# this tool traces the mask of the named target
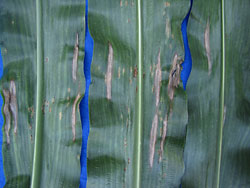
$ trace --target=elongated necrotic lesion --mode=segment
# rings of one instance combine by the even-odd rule
[[[14,127],[14,131],[15,135],[17,133],[18,117],[18,110],[16,92],[16,86],[14,81],[11,81],[10,84],[9,90],[5,89],[3,90],[4,102],[4,109],[3,109],[5,120],[5,126],[4,124],[6,137],[7,144],[10,144],[10,136],[11,120],[13,121]]]
[[[72,77],[75,82],[77,79],[77,71],[78,63],[79,47],[79,37],[77,32],[76,36],[76,40],[74,48],[74,52],[72,66]]]
[[[77,104],[80,98],[80,94],[78,94],[75,99],[73,104],[72,111],[72,127],[73,141],[75,141],[76,135],[76,128],[75,130],[76,122],[76,110]]]
[[[174,96],[175,89],[178,87],[180,80],[180,72],[181,70],[179,62],[178,64],[179,59],[177,54],[175,54],[174,57],[172,64],[172,67],[169,75],[168,90],[168,95],[171,101],[173,100]]]
[[[9,91],[4,89],[3,91],[4,99],[4,109],[5,125],[5,131],[7,143],[8,145],[10,142],[10,138],[9,134],[10,128],[10,124],[11,120],[9,107],[10,99],[10,93]]]
[[[113,48],[111,44],[109,42],[109,47],[108,62],[107,71],[105,76],[105,80],[107,89],[107,94],[106,96],[108,100],[111,100],[111,96],[112,80],[113,64]]]
[[[18,117],[18,110],[17,105],[16,90],[16,86],[14,81],[11,81],[10,84],[10,109],[11,111],[14,124],[14,133],[17,133],[17,129],[18,121],[17,123]]]
[[[211,59],[210,44],[210,26],[209,19],[208,19],[204,35],[204,41],[206,52],[207,57],[208,61],[208,73],[210,76],[212,69],[212,63]]]
[[[152,120],[152,125],[150,135],[150,143],[149,152],[150,150],[149,159],[150,166],[152,169],[153,165],[155,149],[155,145],[157,136],[158,122],[159,110],[160,92],[162,76],[161,66],[160,55],[160,49],[159,51],[157,60],[157,64],[156,66],[154,84],[155,98],[155,102],[156,110],[153,121]]]

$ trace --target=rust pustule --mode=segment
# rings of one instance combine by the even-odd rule
[[[79,47],[79,37],[77,32],[76,36],[76,40],[74,48],[74,52],[72,64],[72,78],[75,82],[77,79],[77,71],[78,63]]]
[[[137,64],[134,68],[133,73],[133,77],[136,78],[138,74],[138,71]]]
[[[76,110],[77,102],[78,102],[80,98],[80,95],[79,92],[75,99],[73,104],[72,111],[72,127],[73,141],[75,141],[76,136],[76,132],[75,128],[76,124]]]
[[[111,100],[112,95],[111,97],[112,80],[113,64],[113,49],[111,44],[109,42],[109,47],[108,62],[107,71],[105,76],[105,80],[107,89],[107,94],[106,96],[108,100]]]
[[[5,120],[5,131],[7,144],[10,144],[10,135],[9,137],[10,125],[11,119],[9,106],[10,100],[10,93],[9,91],[4,89],[3,91],[4,99],[4,109],[3,109]]]
[[[212,70],[211,54],[210,49],[210,26],[209,19],[208,19],[204,35],[204,41],[206,52],[207,57],[208,61],[208,75],[210,75]]]
[[[17,104],[16,91],[16,86],[14,81],[11,81],[10,84],[10,109],[11,111],[14,124],[14,131],[15,135],[17,133],[18,117],[18,108]]]

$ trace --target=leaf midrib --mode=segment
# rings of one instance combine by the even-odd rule
[[[39,188],[40,183],[40,179],[42,159],[42,131],[43,133],[42,124],[42,102],[44,91],[44,74],[43,55],[44,57],[43,48],[43,35],[42,30],[43,32],[42,13],[42,0],[36,0],[36,13],[37,45],[37,66],[36,64],[37,70],[37,83],[36,88],[37,86],[36,101],[36,112],[35,133],[34,153],[33,160],[33,166],[32,173],[31,188]]]
[[[220,176],[221,166],[222,148],[223,135],[224,117],[224,105],[225,87],[225,17],[224,0],[221,0],[221,35],[222,39],[221,43],[222,53],[222,60],[221,77],[221,81],[220,100],[220,112],[219,131],[219,136],[217,144],[217,149],[218,149],[217,153],[216,166],[216,178],[215,187],[218,188],[220,187]]]
[[[136,13],[137,27],[137,58],[138,78],[137,82],[136,109],[136,115],[135,136],[135,142],[134,153],[135,151],[134,160],[134,164],[135,163],[134,167],[133,186],[135,188],[140,188],[141,180],[141,152],[142,132],[142,89],[143,69],[142,60],[143,56],[142,47],[142,29],[141,4],[142,6],[141,0],[137,0],[136,9],[137,15]]]

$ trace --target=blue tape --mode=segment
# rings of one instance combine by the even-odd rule
[[[89,87],[91,83],[91,65],[93,54],[93,40],[89,32],[88,25],[88,0],[86,0],[86,4],[85,17],[86,22],[85,45],[84,69],[84,72],[86,84],[85,94],[81,102],[80,103],[80,111],[82,127],[82,143],[81,156],[80,158],[81,166],[80,184],[79,188],[86,188],[87,180],[87,146],[89,131],[89,114],[88,103]]]
[[[192,66],[192,59],[190,50],[188,42],[187,31],[187,26],[188,22],[192,7],[193,3],[193,0],[190,0],[191,3],[190,6],[189,10],[186,16],[182,22],[181,27],[182,35],[184,46],[185,54],[184,61],[181,66],[182,66],[181,77],[182,83],[183,81],[183,87],[185,91],[186,89],[186,85],[191,72]]]
[[[2,128],[4,121],[2,114],[2,112],[1,110],[0,116],[0,188],[3,188],[5,184],[5,178],[4,174],[3,165],[2,150],[3,138]],[[3,72],[3,65],[1,53],[1,48],[0,51],[0,79],[2,78]],[[3,103],[3,100],[1,94],[0,97],[0,106],[2,110]]]

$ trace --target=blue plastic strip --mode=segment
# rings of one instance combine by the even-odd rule
[[[84,68],[84,72],[86,84],[85,94],[80,104],[80,111],[82,126],[82,146],[80,162],[81,162],[81,169],[80,184],[79,188],[86,188],[87,180],[87,146],[89,131],[89,114],[88,103],[89,87],[91,83],[91,65],[93,54],[93,40],[89,32],[88,25],[88,0],[86,0],[85,21],[86,25],[85,42],[85,47]]]
[[[191,4],[188,12],[186,16],[182,22],[181,27],[182,35],[184,46],[185,53],[184,62],[182,64],[181,79],[183,83],[183,87],[185,91],[186,89],[186,85],[191,72],[192,66],[192,59],[190,50],[188,42],[187,31],[187,26],[188,22],[192,7],[193,3],[193,0],[190,0]]]
[[[2,114],[2,111],[0,114],[0,188],[3,188],[5,184],[5,178],[4,174],[3,165],[2,150],[3,138],[2,128],[4,121]],[[3,72],[3,65],[1,53],[1,48],[0,51],[0,79],[2,78]],[[1,94],[0,96],[0,106],[2,110],[3,100]]]

